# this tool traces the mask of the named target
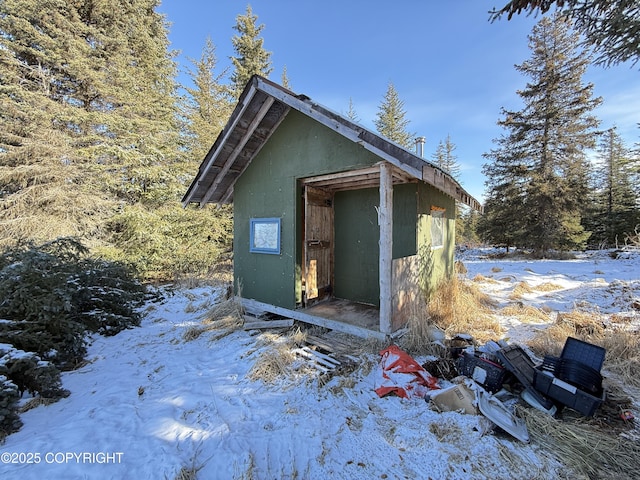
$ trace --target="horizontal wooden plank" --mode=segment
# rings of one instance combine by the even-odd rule
[[[311,348],[307,346],[302,347],[303,350],[309,351],[314,355],[322,359],[327,362],[336,366],[338,366],[342,363],[337,359],[335,358],[317,351],[317,350]]]
[[[329,361],[326,356],[322,356],[319,353],[312,350],[307,347],[301,347],[292,351],[308,359],[312,360],[326,368],[330,369],[334,369],[335,367],[339,366],[339,362],[334,364],[334,361]]]
[[[244,330],[258,329],[281,328],[285,328],[293,326],[294,320],[292,319],[285,319],[281,320],[259,320],[248,322],[246,320],[243,326]]]
[[[243,306],[249,306],[255,309],[260,309],[310,324],[353,335],[364,339],[373,338],[378,339],[383,341],[387,341],[387,335],[379,331],[371,330],[365,328],[350,324],[307,314],[297,310],[292,310],[272,305],[252,299],[239,298]]]

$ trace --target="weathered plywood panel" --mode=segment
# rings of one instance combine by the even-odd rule
[[[392,260],[392,331],[398,330],[406,325],[411,315],[415,314],[425,307],[421,285],[420,276],[421,273],[419,255],[415,255]]]
[[[311,300],[321,299],[332,290],[333,254],[333,195],[329,192],[309,186],[305,186],[305,212],[304,223],[305,227],[304,238],[304,253],[305,261],[304,265],[305,279],[305,301],[307,306]]]

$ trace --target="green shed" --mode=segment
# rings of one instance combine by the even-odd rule
[[[195,178],[183,198],[183,204],[234,203],[234,284],[245,305],[310,323],[361,336],[385,336],[403,327],[413,309],[423,305],[424,292],[454,272],[455,206],[457,201],[480,211],[481,205],[462,188],[456,180],[430,162],[301,95],[296,94],[260,76],[254,76],[246,86],[227,124],[204,159]]]

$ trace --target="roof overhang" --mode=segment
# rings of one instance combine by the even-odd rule
[[[253,76],[243,92],[228,122],[205,157],[196,176],[182,200],[184,206],[190,203],[197,203],[202,206],[208,203],[228,203],[232,201],[234,184],[255,157],[290,111],[294,109],[308,116],[373,153],[393,166],[394,182],[424,181],[460,202],[478,211],[482,210],[481,204],[465,191],[454,178],[434,165],[403,148],[351,121],[313,102],[306,96],[296,94],[259,76]],[[324,182],[332,182],[332,189],[361,188],[369,183],[373,186],[379,182],[379,167],[351,172],[342,172],[333,177],[325,175],[317,178],[317,187]]]

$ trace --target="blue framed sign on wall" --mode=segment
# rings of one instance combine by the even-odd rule
[[[250,252],[255,253],[276,254],[280,254],[280,244],[281,218],[252,218],[250,221]]]

